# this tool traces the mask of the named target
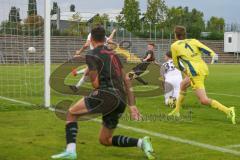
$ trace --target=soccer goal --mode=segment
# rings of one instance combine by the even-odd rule
[[[50,89],[49,85],[50,69],[50,17],[51,5],[50,0],[39,1],[33,0],[23,0],[19,1],[15,0],[1,0],[1,12],[0,41],[0,103],[16,102],[19,103],[43,105],[46,107],[50,107]],[[42,5],[36,5],[41,1]]]

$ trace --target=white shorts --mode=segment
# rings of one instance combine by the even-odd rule
[[[165,80],[165,89],[168,85],[169,87],[169,83],[171,85],[171,89],[169,90],[168,88],[167,91],[165,93],[165,102],[166,106],[170,97],[178,98],[180,90],[180,84],[182,80],[182,79],[183,78],[179,77],[175,76],[177,77],[172,77]]]

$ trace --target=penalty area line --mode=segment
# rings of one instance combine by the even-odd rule
[[[202,143],[195,141],[181,138],[160,133],[146,130],[134,127],[128,126],[123,124],[119,124],[118,127],[126,130],[130,130],[135,132],[138,133],[145,134],[159,138],[175,142],[186,144],[206,149],[220,152],[224,153],[228,153],[233,155],[240,156],[240,151],[233,150],[226,147],[221,147],[204,143]],[[13,99],[5,97],[0,96],[0,100],[1,99],[9,101],[26,105],[34,105],[34,104],[27,102]],[[91,121],[101,123],[101,120],[95,119]],[[53,110],[55,109],[50,107],[49,110],[51,111],[55,111]]]

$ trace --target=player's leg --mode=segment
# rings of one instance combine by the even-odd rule
[[[78,69],[77,68],[73,69],[71,73],[72,73],[73,76],[76,76],[80,74],[84,74],[85,73],[87,68],[84,68],[80,70],[76,70]]]
[[[173,105],[173,101],[174,87],[174,83],[171,79],[167,79],[164,83],[165,93],[164,95],[165,99],[165,103],[168,107],[169,105],[171,109],[172,108],[174,107]]]
[[[183,80],[180,85],[180,89],[179,96],[177,98],[176,104],[176,108],[170,113],[167,115],[172,116],[178,116],[179,118],[180,114],[180,112],[179,114],[181,106],[184,100],[186,95],[187,89],[190,86],[191,82],[191,81],[189,77],[187,77],[184,79]]]
[[[76,148],[76,141],[78,130],[78,126],[77,122],[79,115],[86,113],[88,113],[88,110],[86,106],[83,97],[83,99],[80,100],[70,108],[68,113],[67,114],[65,131],[66,133],[66,145],[67,143],[66,149],[65,151],[59,154],[55,155],[52,156],[52,159],[77,159]]]
[[[100,144],[105,145],[103,146],[108,146],[125,147],[135,147],[139,146],[141,149],[142,140],[140,139],[132,138],[124,136],[113,136],[114,130],[115,129],[110,129],[106,127],[103,125],[100,131],[99,140]]]
[[[100,131],[99,137],[99,141],[102,145],[106,146],[125,147],[137,147],[143,150],[146,155],[148,158],[149,159],[154,159],[154,157],[152,155],[153,150],[150,138],[149,137],[145,137],[141,139],[129,137],[121,135],[113,135],[114,131],[118,124],[119,119],[123,113],[125,109],[125,104],[121,102],[120,101],[120,105],[115,110],[108,114],[104,116],[103,117],[103,123],[102,127]]]
[[[84,84],[84,81],[85,83],[88,77],[88,74],[89,70],[87,67],[84,71],[84,74],[80,80],[76,85],[77,88],[81,88],[79,87]]]
[[[211,106],[211,107],[219,110],[223,112],[228,115],[231,119],[233,124],[236,124],[235,118],[235,114],[234,107],[229,108],[225,106],[219,102],[213,99],[208,98],[207,94],[206,93],[205,89],[196,89],[195,92],[198,98],[202,105],[204,105]]]
[[[144,85],[148,85],[148,82],[147,82],[140,77],[138,77],[134,78],[139,82],[143,84]]]
[[[87,75],[86,77],[85,73],[76,85],[77,90],[78,89],[87,81],[88,77]]]
[[[138,76],[142,75],[140,74],[144,72],[139,71],[132,71],[128,73],[128,76],[130,80],[134,80],[135,79],[144,85],[148,85],[148,82],[144,81],[141,77]]]
[[[168,106],[169,104],[169,100],[172,95],[172,91],[170,91],[164,94],[165,100],[165,105]]]
[[[86,72],[87,68],[83,68],[85,69],[82,69],[78,71],[77,70],[77,74],[84,74]]]
[[[76,85],[71,85],[70,88],[72,91],[77,92],[78,92],[79,88],[87,81],[88,77],[88,70],[89,72],[88,68],[86,68],[82,70],[79,71],[84,71],[84,73],[82,77],[78,82]]]
[[[132,72],[129,73],[129,78],[132,79],[136,79],[136,80],[144,85],[148,85],[148,82],[147,82],[140,77],[146,70],[148,66],[150,63],[143,62],[143,63],[138,64],[137,66],[133,68]]]

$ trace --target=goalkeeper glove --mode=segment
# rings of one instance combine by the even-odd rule
[[[217,63],[218,61],[218,54],[215,54],[212,58],[211,64]]]

